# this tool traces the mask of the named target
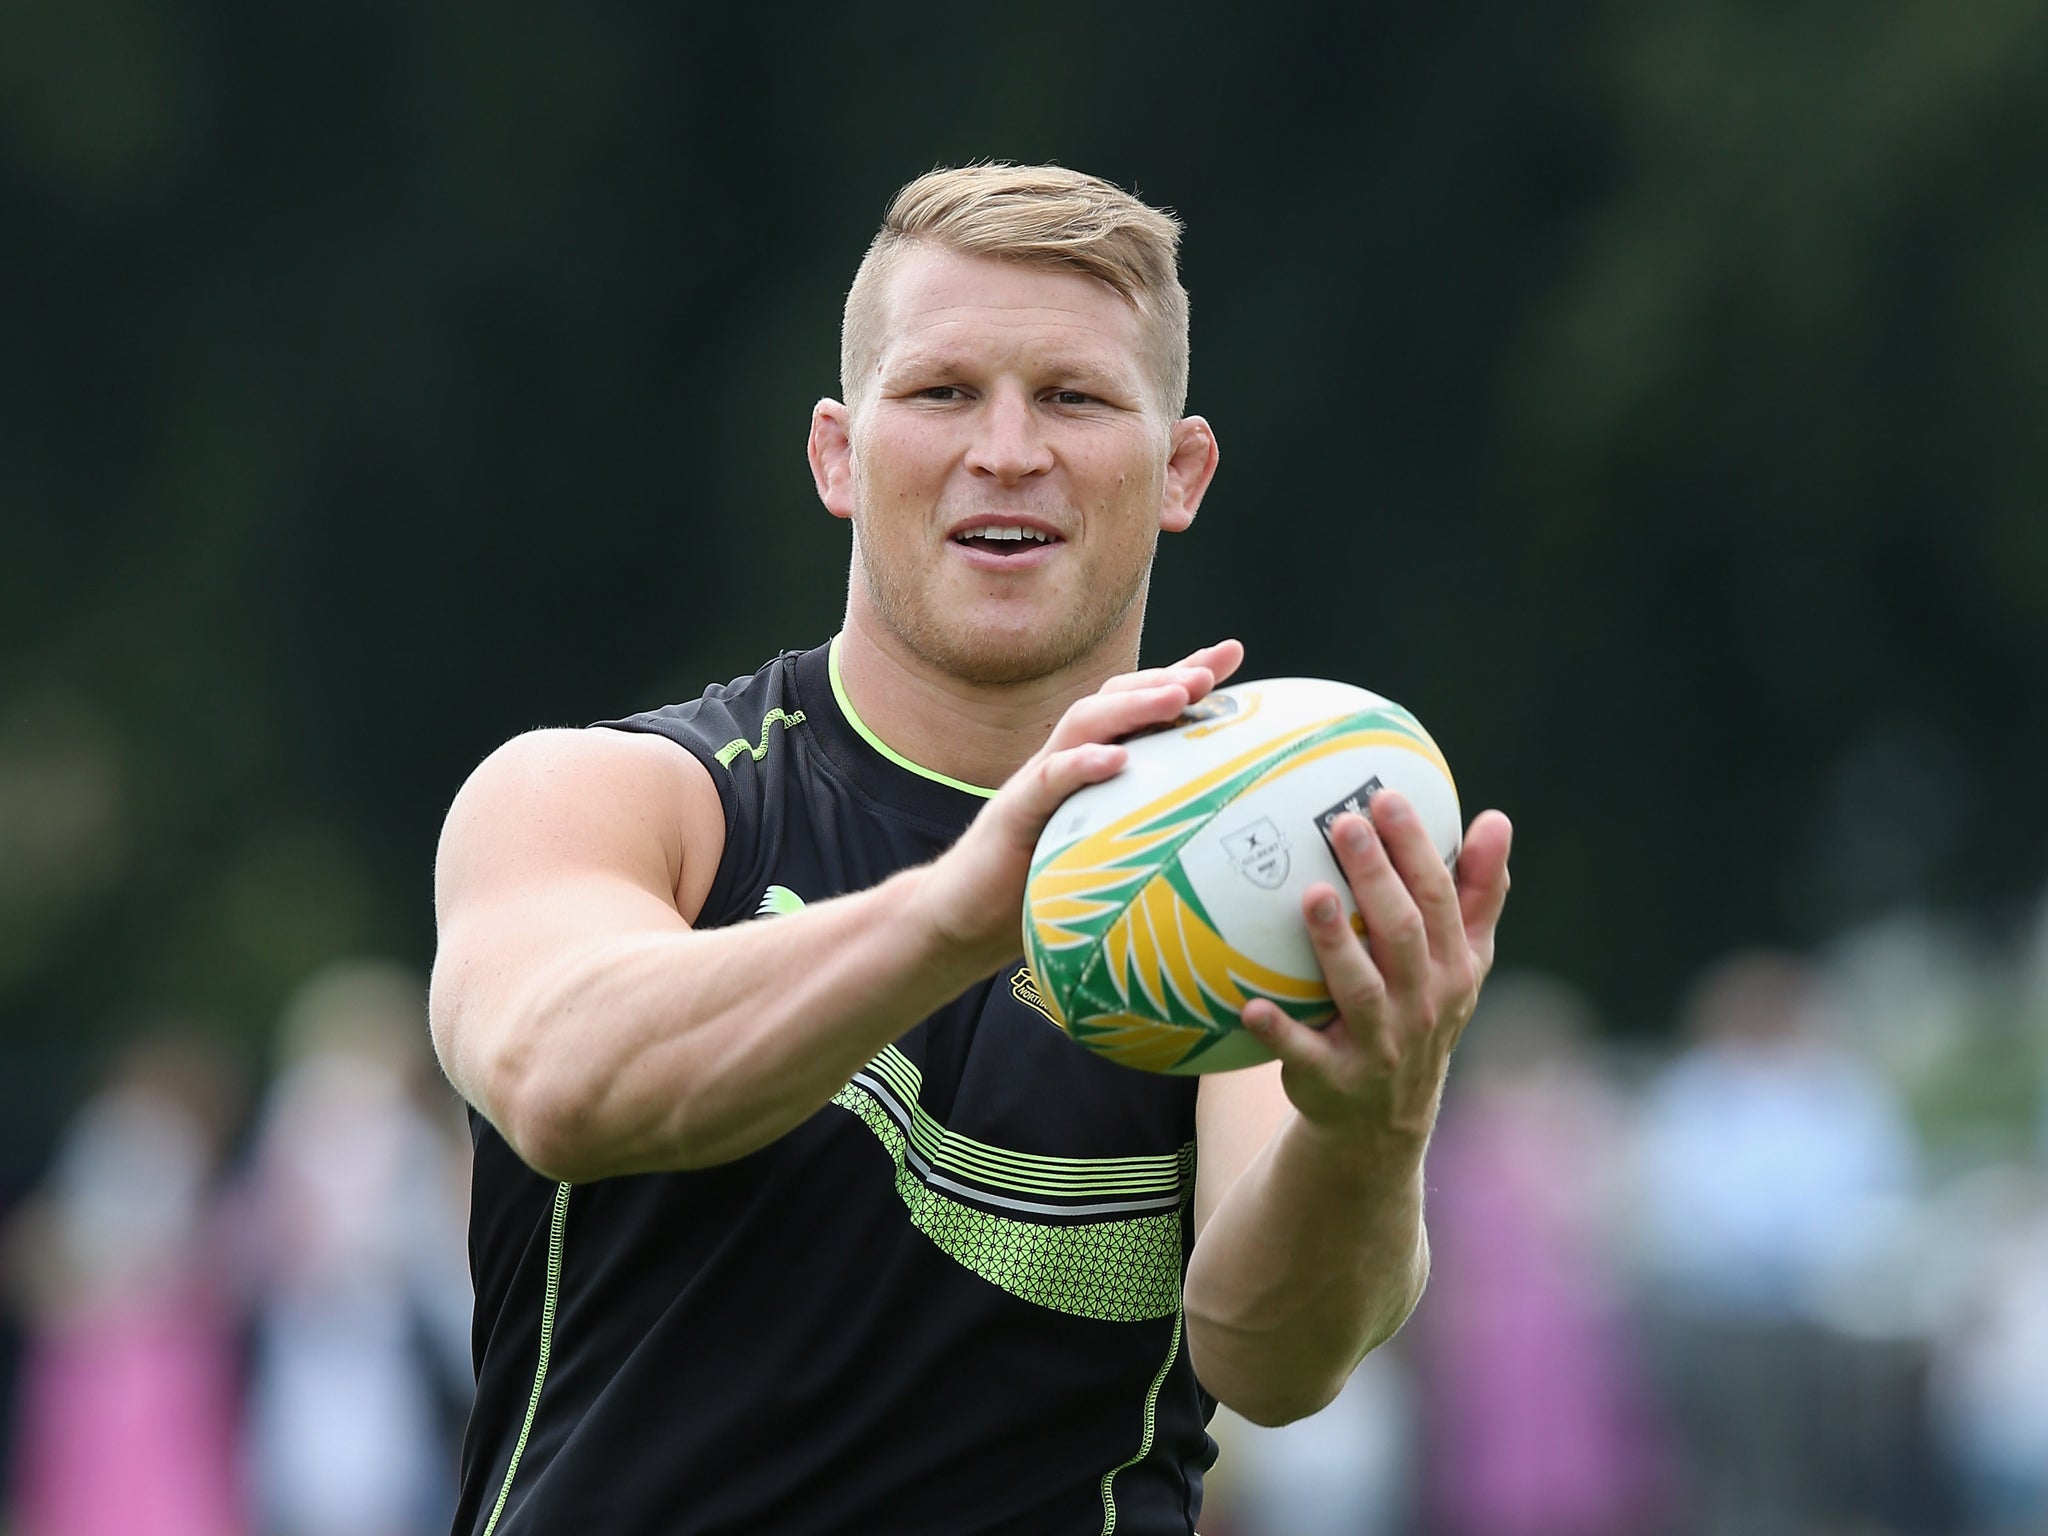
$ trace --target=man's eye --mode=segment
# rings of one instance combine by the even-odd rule
[[[961,398],[961,392],[958,386],[946,385],[935,385],[926,387],[915,392],[915,398],[939,401],[949,401]]]
[[[1071,389],[1061,389],[1053,392],[1052,398],[1054,403],[1065,406],[1080,406],[1094,403],[1095,397],[1079,390]]]

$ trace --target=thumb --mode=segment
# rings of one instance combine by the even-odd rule
[[[1070,795],[1087,785],[1109,779],[1122,768],[1128,753],[1122,745],[1093,743],[1046,753],[1026,766],[1001,790],[991,808],[996,810],[1007,833],[1027,852],[1035,846],[1047,823]]]
[[[1268,999],[1254,997],[1240,1011],[1240,1023],[1283,1064],[1316,1073],[1326,1072],[1335,1060],[1336,1048],[1323,1029],[1296,1021]]]

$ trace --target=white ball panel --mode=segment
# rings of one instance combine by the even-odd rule
[[[1265,783],[1237,796],[1180,847],[1177,861],[1226,943],[1256,965],[1320,991],[1321,977],[1300,913],[1305,889],[1319,881],[1333,885],[1351,907],[1343,878],[1317,820],[1370,790],[1396,788],[1415,806],[1441,855],[1454,858],[1462,830],[1455,788],[1429,751],[1395,741],[1313,748]],[[1034,868],[1074,842],[1147,808],[1165,809],[1182,800],[1195,811],[1205,798],[1187,787],[1233,763],[1256,772],[1261,756],[1287,761],[1284,745],[1311,728],[1399,707],[1362,688],[1314,679],[1277,679],[1218,691],[1223,710],[1175,729],[1132,739],[1124,772],[1074,795],[1051,820],[1034,858]],[[1155,1070],[1221,1071],[1268,1059],[1263,1047],[1233,1025],[1181,1067],[1146,1062]]]

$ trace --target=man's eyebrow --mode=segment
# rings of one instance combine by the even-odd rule
[[[959,371],[964,366],[961,358],[940,353],[912,353],[893,359],[885,359],[880,371],[886,376],[927,374]]]
[[[1057,356],[1047,360],[1045,366],[1047,372],[1056,376],[1107,383],[1126,383],[1131,376],[1122,368],[1110,363]]]

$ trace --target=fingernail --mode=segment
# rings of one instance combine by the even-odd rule
[[[1371,844],[1373,835],[1371,824],[1362,817],[1346,820],[1341,835],[1346,848],[1353,852],[1364,852]]]
[[[1317,922],[1327,923],[1335,921],[1338,911],[1337,904],[1334,898],[1325,896],[1312,904],[1312,915]]]
[[[1410,814],[1410,809],[1405,799],[1397,794],[1386,794],[1375,798],[1373,806],[1373,815],[1377,818],[1390,822],[1398,822],[1407,819]]]

